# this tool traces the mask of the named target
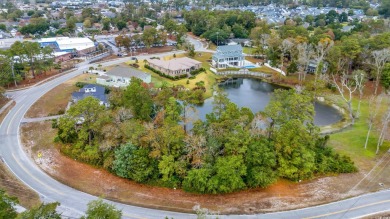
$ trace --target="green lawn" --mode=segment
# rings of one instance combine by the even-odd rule
[[[155,87],[160,87],[164,84],[169,87],[177,85],[181,85],[189,89],[194,88],[196,83],[200,81],[204,81],[206,89],[205,98],[211,97],[213,93],[213,87],[216,81],[217,76],[209,70],[210,66],[207,60],[210,60],[212,55],[211,53],[197,53],[194,59],[202,62],[202,67],[206,69],[206,72],[198,74],[195,79],[188,79],[186,78],[175,81],[161,76],[149,70],[144,67],[145,64],[143,60],[139,60],[138,63],[140,66],[140,70],[146,72],[152,76],[152,83],[154,83]],[[174,58],[172,56],[168,56],[162,59],[167,60]],[[184,53],[176,56],[177,57],[185,57]],[[134,63],[134,61],[130,61],[125,63],[128,64]],[[190,82],[187,85],[187,80]]]
[[[254,48],[248,47],[243,47],[243,53],[248,54],[252,54],[252,53],[254,50]]]
[[[376,118],[376,128],[373,128],[370,136],[368,144],[367,149],[364,149],[364,146],[368,129],[368,124],[367,122],[369,114],[369,108],[367,99],[363,99],[361,106],[361,113],[360,118],[356,119],[354,124],[352,128],[349,128],[341,132],[331,135],[330,141],[330,145],[334,147],[338,151],[342,153],[350,156],[360,167],[365,166],[364,164],[371,161],[377,157],[376,153],[376,147],[379,134],[377,130],[381,128],[380,121],[382,116],[385,112],[387,103],[384,99],[378,114]],[[388,141],[385,141],[380,150],[381,155],[388,149],[390,145]],[[356,96],[354,102],[353,100],[354,109],[357,109],[358,101]],[[339,99],[339,104],[343,104],[341,98],[337,98]]]

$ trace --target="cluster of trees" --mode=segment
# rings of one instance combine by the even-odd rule
[[[130,35],[119,35],[119,36],[115,38],[116,45],[120,47],[125,47],[125,49],[129,51],[130,47],[134,47],[142,45],[144,45],[148,48],[149,48],[153,45],[165,46],[167,42],[167,32],[164,30],[157,30],[156,28],[152,27],[143,31],[142,35],[137,34],[129,36]]]
[[[255,25],[255,16],[254,12],[234,10],[230,11],[218,11],[196,10],[184,12],[184,16],[186,23],[187,29],[192,31],[195,35],[199,36],[201,35],[210,40],[216,44],[223,44],[225,40],[231,37],[242,38],[247,38],[251,30]]]
[[[22,27],[21,27],[19,31],[24,35],[31,34],[42,34],[48,30],[49,30],[50,24],[45,18],[31,18],[29,24]]]
[[[18,203],[17,198],[8,196],[3,190],[0,190],[0,217],[10,219],[22,219],[41,218],[60,219],[62,218],[61,214],[56,211],[56,208],[61,204],[57,202],[44,204],[43,204],[18,214],[15,207]],[[88,203],[88,207],[84,217],[79,218],[82,219],[108,218],[113,219],[120,219],[122,215],[121,210],[117,210],[114,205],[103,202],[102,198]]]
[[[125,91],[111,91],[111,110],[105,110],[103,106],[99,106],[99,101],[91,97],[77,102],[58,122],[58,140],[62,142],[61,151],[75,159],[104,167],[119,176],[139,182],[172,187],[181,187],[187,191],[201,193],[226,193],[246,188],[265,187],[280,177],[296,181],[310,178],[317,174],[352,172],[356,170],[352,161],[347,157],[339,155],[326,145],[328,137],[319,137],[318,128],[313,125],[314,109],[312,95],[299,94],[292,90],[281,90],[276,92],[270,104],[264,112],[255,115],[247,108],[240,108],[230,102],[224,93],[220,92],[214,97],[214,108],[204,121],[196,120],[194,105],[198,103],[202,93],[200,89],[192,91],[182,91],[169,88],[164,88],[157,93],[142,85],[141,81],[133,79]],[[189,123],[194,127],[188,131]]]
[[[309,65],[315,66],[313,72],[315,76],[314,83],[307,88],[314,91],[314,95],[326,85],[331,86],[338,90],[348,106],[350,117],[353,123],[359,113],[360,107],[358,107],[356,114],[352,108],[352,97],[344,96],[346,90],[352,93],[356,92],[363,93],[364,84],[367,79],[371,79],[375,80],[375,95],[381,82],[386,85],[387,76],[384,67],[390,58],[388,52],[390,45],[390,35],[385,26],[372,25],[369,29],[362,28],[366,23],[361,23],[359,30],[366,30],[371,32],[360,32],[356,30],[347,35],[344,34],[340,36],[336,29],[336,25],[328,25],[327,28],[316,28],[311,35],[307,30],[293,21],[286,21],[285,25],[281,27],[276,31],[271,31],[270,26],[264,22],[259,22],[257,26],[253,28],[250,36],[254,43],[255,47],[254,54],[264,57],[270,61],[271,65],[286,69],[288,74],[294,73],[298,73],[298,77],[299,83],[303,83],[306,79],[306,75],[308,71]],[[376,24],[381,23],[378,21],[371,21]],[[377,60],[385,60],[380,62]],[[351,84],[355,86],[348,86]]]
[[[54,67],[54,61],[53,52],[50,47],[45,47],[41,48],[38,42],[22,41],[24,42],[17,41],[7,50],[0,51],[0,86],[6,86],[12,83],[16,83],[24,79],[29,78],[34,78],[38,75],[45,74],[49,70]]]
[[[274,1],[268,0],[240,0],[236,1],[230,0],[223,0],[207,1],[203,0],[198,2],[198,6],[204,6],[208,8],[217,5],[226,5],[234,7],[240,6],[257,5],[267,5],[271,4],[284,5],[291,7],[296,7],[300,5],[303,5],[317,7],[326,7],[324,6],[343,8],[348,8],[363,9],[365,10],[370,7],[369,3],[365,1],[359,0],[342,1],[330,0],[323,1],[317,0],[306,0],[298,2],[291,0],[278,0]]]

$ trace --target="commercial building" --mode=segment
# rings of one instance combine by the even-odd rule
[[[93,41],[88,38],[78,38],[60,37],[56,37],[54,38],[43,38],[39,40],[38,41],[42,47],[48,46],[52,47],[55,52],[70,52],[74,54],[75,55],[81,56],[91,52],[93,52],[97,49]]]

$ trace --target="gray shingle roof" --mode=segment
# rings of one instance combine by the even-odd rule
[[[134,68],[127,67],[121,66],[117,66],[106,73],[106,75],[111,76],[115,76],[119,77],[128,78],[134,77],[142,79],[146,79],[149,75],[144,72],[141,71]]]
[[[77,92],[73,92],[72,95],[72,99],[76,101],[78,101],[90,96],[94,97],[103,102],[104,104],[107,103],[107,97],[105,93],[105,88],[101,86],[93,84],[87,84]],[[90,88],[95,88],[95,91],[93,92],[85,92],[86,89],[92,89]]]

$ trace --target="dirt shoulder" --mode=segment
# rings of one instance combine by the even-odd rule
[[[199,205],[221,214],[245,214],[277,211],[300,208],[329,202],[346,198],[366,192],[366,190],[358,190],[350,191],[351,187],[359,182],[366,171],[358,173],[323,177],[301,183],[295,183],[284,180],[280,180],[273,185],[265,189],[254,189],[223,195],[200,195],[187,193],[180,190],[176,190],[139,184],[113,175],[107,171],[78,162],[61,154],[53,140],[56,134],[56,130],[52,129],[50,120],[44,122],[24,124],[21,129],[22,141],[32,156],[42,169],[61,182],[82,191],[109,199],[135,205],[154,208],[187,212],[192,211],[193,206]],[[37,159],[38,150],[43,155],[41,159]],[[375,161],[373,160],[365,164],[374,166]],[[380,189],[379,185],[375,188],[371,185],[370,189]]]
[[[74,85],[77,81],[88,83],[96,83],[96,75],[87,74],[83,74],[76,77],[56,87],[47,93],[41,98],[36,102],[33,105],[27,112],[25,116],[27,118],[34,118],[50,116],[62,114],[64,113],[68,103],[70,99],[71,94],[79,89],[79,88]]]

